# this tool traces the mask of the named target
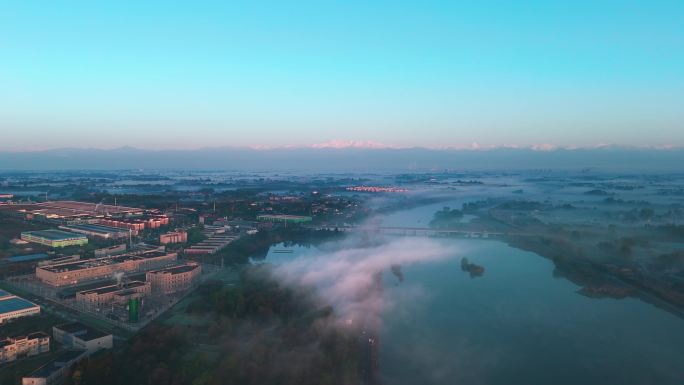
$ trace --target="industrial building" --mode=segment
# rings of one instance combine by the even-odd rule
[[[113,227],[131,229],[131,230],[140,231],[147,229],[155,229],[169,224],[170,220],[166,215],[148,215],[141,218],[121,218],[107,217],[99,221],[100,224]]]
[[[257,215],[256,219],[259,221],[268,222],[293,223],[306,223],[312,221],[312,217],[308,216],[289,215],[279,214],[260,214],[262,215]]]
[[[162,244],[179,243],[183,243],[187,242],[187,232],[182,230],[178,230],[180,231],[168,232],[160,235],[160,243]]]
[[[20,358],[34,356],[42,353],[46,353],[50,351],[50,337],[46,334],[41,332],[37,332],[22,336],[10,337],[0,340],[0,364],[12,362]]]
[[[85,351],[89,355],[103,349],[111,349],[113,346],[113,338],[112,334],[106,333],[83,324],[79,322],[73,322],[52,327],[54,340],[60,343],[66,348]]]
[[[13,256],[6,258],[6,261],[12,263],[17,263],[37,261],[43,260],[49,258],[49,255],[44,253],[39,253],[35,254],[23,255]]]
[[[80,260],[80,256],[78,255],[72,255],[68,256],[60,256],[52,259],[44,260],[38,262],[38,266],[46,266],[66,263],[78,261]]]
[[[86,236],[81,235],[70,232],[58,230],[42,230],[40,231],[30,231],[21,233],[21,239],[28,242],[31,242],[40,244],[55,248],[57,247],[78,246],[84,245],[88,243],[88,240]]]
[[[61,354],[30,374],[22,378],[22,385],[50,385],[60,383],[64,378],[65,374],[69,371],[72,366],[88,356],[86,350],[69,350]]]
[[[16,296],[3,290],[0,290],[0,325],[11,320],[18,318],[40,314],[40,306],[22,298]]]
[[[137,231],[141,231],[145,229],[145,222],[141,220],[137,219],[130,219],[108,218],[103,219],[98,222],[102,225],[133,230]]]
[[[197,244],[185,249],[184,252],[187,254],[213,254],[217,252],[238,238],[237,236],[231,235],[215,235]]]
[[[135,230],[107,226],[96,224],[79,224],[61,225],[59,228],[70,232],[83,234],[89,237],[96,237],[106,239],[119,239],[137,235],[139,233]]]
[[[124,244],[121,244],[104,248],[94,250],[94,253],[95,257],[103,257],[113,255],[122,254],[126,252],[127,250],[127,246],[124,242]]]
[[[165,215],[154,215],[146,218],[144,220],[146,224],[146,228],[150,229],[159,228],[159,227],[169,225],[170,221],[169,217]]]
[[[67,286],[94,280],[113,277],[115,273],[122,273],[142,272],[154,269],[158,269],[173,264],[177,259],[177,254],[155,251],[138,254],[126,254],[85,260],[69,263],[47,266],[40,266],[36,268],[36,277],[43,282],[52,286]]]
[[[201,266],[196,263],[186,263],[188,264],[147,272],[146,275],[146,281],[151,284],[152,292],[156,294],[171,294],[179,291],[183,291],[191,288],[198,282],[201,275]]]
[[[102,217],[114,215],[120,216],[141,215],[144,211],[143,209],[121,206],[72,201],[50,201],[17,207],[18,211],[24,214],[27,219],[41,218],[57,220],[73,219],[85,217]]]
[[[104,305],[111,304],[121,304],[125,303],[132,298],[140,298],[151,294],[151,286],[150,282],[132,281],[116,285],[109,285],[93,289],[83,291],[76,293],[76,302],[83,307],[94,308],[98,308]]]

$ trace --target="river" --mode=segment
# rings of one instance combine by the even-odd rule
[[[543,385],[684,384],[684,320],[637,299],[592,299],[576,293],[579,287],[566,279],[554,277],[552,262],[533,253],[519,250],[499,241],[470,239],[444,239],[455,255],[452,259],[402,267],[405,280],[401,283],[388,269],[384,278],[386,296],[401,299],[385,314],[380,340],[380,370],[384,385],[434,384],[493,385],[538,384]],[[405,210],[383,217],[383,224],[389,226],[427,225],[434,212],[443,206],[460,207],[460,200]],[[283,245],[277,245],[270,250],[267,260],[275,263],[316,251],[304,248],[293,248],[294,253],[282,253]],[[486,269],[483,276],[472,278],[459,267],[462,256]]]

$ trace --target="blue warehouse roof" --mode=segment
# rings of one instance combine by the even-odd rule
[[[6,313],[20,310],[33,308],[37,306],[37,305],[30,302],[24,299],[17,297],[10,297],[12,298],[4,299],[0,300],[0,313]]]
[[[37,254],[23,255],[17,256],[13,256],[6,259],[10,262],[21,262],[37,260],[46,259],[50,257],[46,254],[44,253],[41,253]]]

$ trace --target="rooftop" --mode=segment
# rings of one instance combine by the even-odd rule
[[[23,262],[37,260],[50,258],[47,254],[43,253],[39,253],[37,254],[32,254],[26,255],[14,256],[7,258],[8,261],[13,262]]]
[[[21,310],[34,308],[39,306],[29,301],[19,297],[12,296],[10,297],[0,298],[0,314]]]
[[[45,333],[38,331],[40,332],[34,332],[24,336],[25,335],[19,335],[5,338],[2,340],[0,340],[0,348],[9,345],[13,344],[15,340],[20,340],[24,339],[31,340],[35,339],[50,338],[48,337],[50,336]]]
[[[49,202],[45,202],[23,207],[24,210],[31,213],[49,216],[71,217],[84,216],[99,216],[111,214],[118,214],[139,213],[143,211],[142,209],[122,206],[117,206],[84,202],[70,201],[53,201]]]
[[[128,282],[121,285],[112,285],[101,287],[95,289],[79,292],[84,295],[91,294],[98,294],[98,295],[116,292],[122,290],[131,289],[142,286],[146,284],[145,282],[137,281],[131,281],[133,282]]]
[[[87,330],[89,327],[79,322],[69,322],[71,323],[61,324],[54,327],[58,329],[68,333],[75,333],[80,331]]]
[[[63,363],[71,362],[78,359],[86,354],[86,352],[82,350],[71,350],[63,353],[58,356],[33,372],[25,377],[32,378],[46,378],[50,376],[59,370],[64,366]]]
[[[88,341],[99,338],[109,335],[109,333],[104,332],[86,325],[79,322],[73,322],[56,326],[54,327],[67,333],[77,335],[80,340]]]
[[[42,269],[52,272],[59,272],[79,270],[111,265],[121,263],[132,260],[139,260],[163,256],[168,253],[162,252],[149,252],[139,255],[125,254],[100,258],[90,259],[73,262],[42,267]]]
[[[90,328],[88,328],[84,334],[79,334],[78,338],[84,341],[89,341],[107,336],[110,334],[96,329]]]
[[[199,267],[199,265],[193,264],[186,264],[188,265],[177,266],[149,272],[155,274],[161,273],[162,274],[166,273],[175,274],[179,274],[195,270]]]
[[[77,239],[83,239],[87,238],[83,235],[60,230],[39,230],[41,231],[36,231],[22,232],[22,235],[26,234],[31,236],[38,237],[54,241],[62,240]]]
[[[105,234],[110,233],[128,233],[129,231],[128,229],[96,224],[72,224],[68,225],[62,226],[62,228],[69,229],[75,229],[79,230],[92,232]]]

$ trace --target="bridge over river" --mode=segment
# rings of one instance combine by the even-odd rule
[[[326,225],[324,226],[310,226],[309,228],[317,230],[336,230],[346,232],[361,232],[408,236],[425,236],[429,237],[446,236],[461,236],[467,238],[482,238],[501,237],[505,235],[525,235],[521,233],[485,231],[479,230],[454,229],[419,227],[383,226],[352,226],[346,225],[340,226]]]

